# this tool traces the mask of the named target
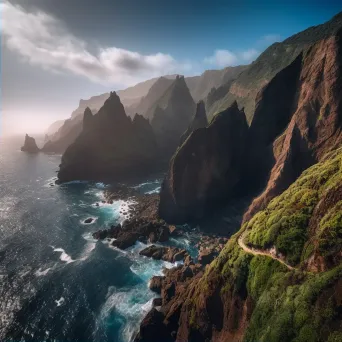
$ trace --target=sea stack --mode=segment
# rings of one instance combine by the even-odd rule
[[[40,151],[40,150],[37,145],[34,138],[29,136],[30,135],[26,134],[25,139],[24,145],[21,147],[21,151],[32,153],[36,153]]]

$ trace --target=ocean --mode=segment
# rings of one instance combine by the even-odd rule
[[[142,257],[138,252],[147,246],[140,242],[125,251],[116,249],[107,241],[97,241],[92,238],[92,232],[120,222],[124,219],[120,211],[125,211],[130,200],[118,200],[111,204],[101,204],[107,185],[102,183],[74,182],[57,186],[53,186],[60,161],[61,155],[29,154],[19,151],[23,142],[22,138],[0,138],[0,334],[0,341],[98,341],[129,342],[137,331],[142,318],[152,308],[152,301],[156,296],[148,287],[148,282],[153,275],[161,275],[164,267],[171,268],[173,264]],[[143,193],[159,192],[161,178],[151,178],[135,184],[124,184],[128,187],[133,187]],[[194,257],[196,252],[193,248],[195,235],[188,234],[177,240],[172,240],[167,243],[188,249]],[[85,224],[84,220],[90,217],[94,218],[93,224]]]

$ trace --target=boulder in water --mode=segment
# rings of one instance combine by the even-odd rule
[[[21,147],[21,151],[32,153],[36,153],[40,151],[40,150],[37,145],[34,138],[27,135],[26,133],[24,145]]]

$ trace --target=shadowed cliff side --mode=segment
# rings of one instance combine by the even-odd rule
[[[266,188],[260,196],[254,200],[250,208],[243,219],[248,220],[258,211],[266,206],[273,197],[279,194],[289,186],[299,175],[306,168],[322,158],[328,152],[340,145],[342,141],[342,134],[341,129],[342,119],[342,30],[335,36],[317,43],[303,53],[298,84],[296,88],[296,94],[290,122],[285,131],[274,142],[270,144],[275,161]],[[267,135],[262,133],[263,137]]]
[[[175,283],[171,298],[163,302],[156,321],[152,312],[145,319],[136,341],[149,341],[145,338],[156,326],[169,341],[186,342],[259,341],[334,342],[342,340],[342,214],[341,165],[342,157],[342,29],[330,36],[321,32],[313,44],[303,40],[308,45],[287,67],[283,69],[259,92],[252,124],[248,131],[243,157],[243,166],[237,163],[237,167],[244,171],[236,186],[246,185],[244,191],[251,184],[267,184],[260,196],[255,199],[244,218],[244,223],[237,234],[232,236],[221,253],[204,272],[188,281]],[[162,189],[160,210],[172,208],[171,217],[176,218],[185,200],[192,204],[191,200],[204,183],[188,165],[189,155],[181,160],[178,172],[172,159],[169,173]],[[196,135],[196,130],[185,142],[178,151],[191,151],[191,138]],[[183,178],[190,169],[194,177]],[[342,17],[340,13],[333,21],[341,22]],[[162,207],[163,195],[166,203],[171,205]],[[202,203],[211,197],[201,198]],[[202,149],[210,147],[208,142]],[[201,160],[197,164],[201,170]]]
[[[40,151],[40,150],[36,144],[35,139],[32,137],[28,136],[28,134],[26,134],[24,144],[21,148],[21,151],[32,153],[36,153]]]
[[[154,135],[148,121],[142,117],[137,115],[132,121],[125,113],[124,108],[115,92],[113,92],[102,107],[97,114],[93,115],[88,107],[85,111],[83,123],[83,130],[79,136],[73,144],[69,146],[63,156],[58,177],[60,182],[65,182],[78,179],[83,180],[106,180],[110,181],[143,175],[153,170],[156,165],[157,148]]]
[[[230,108],[216,116],[208,127],[195,130],[175,153],[171,160],[168,174],[164,181],[162,186],[159,211],[161,217],[172,222],[182,222],[203,217],[216,202],[228,198],[240,178],[240,169],[248,128],[245,117],[244,112],[239,110],[235,102]]]
[[[196,106],[192,98],[183,76],[177,76],[176,78],[160,99],[156,102],[146,115],[150,118],[150,122],[157,139],[158,144],[164,155],[169,157],[173,154],[179,143],[179,139],[189,126],[194,115]]]
[[[184,142],[192,132],[200,128],[204,128],[204,127],[208,126],[208,120],[206,114],[204,101],[199,101],[197,104],[196,108],[196,112],[190,125],[186,131],[185,131],[181,137],[180,142],[181,146]]]

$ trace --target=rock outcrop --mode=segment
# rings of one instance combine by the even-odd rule
[[[190,124],[195,111],[196,106],[192,98],[183,76],[177,76],[175,80],[162,96],[149,111],[146,116],[150,118],[150,122],[161,150],[163,151],[163,155],[168,157],[172,155],[179,143],[179,140],[181,136],[186,130]]]
[[[139,254],[157,260],[162,260],[167,261],[173,263],[179,261],[184,261],[189,255],[186,250],[177,248],[178,247],[168,247],[152,245],[148,247],[139,252]]]
[[[240,161],[237,183],[229,189],[236,197],[236,188],[250,191],[249,186],[264,185],[260,195],[253,202],[245,216],[239,232],[233,235],[213,263],[206,266],[204,276],[200,273],[184,282],[174,280],[165,285],[166,278],[155,279],[154,285],[163,298],[158,317],[159,328],[165,340],[197,342],[246,341],[342,341],[341,308],[342,290],[342,235],[341,231],[342,189],[341,169],[342,149],[342,12],[326,24],[311,28],[290,38],[283,44],[276,44],[257,60],[239,81],[233,84],[235,94],[248,106],[252,97],[256,96],[255,108],[248,107],[250,128],[246,130],[243,152],[239,156]],[[205,146],[191,140],[200,130],[193,132],[171,160],[169,173],[164,182],[161,194],[160,212],[166,218],[188,220],[199,202],[193,200],[206,178],[199,178],[195,170],[201,170],[201,160],[206,161],[207,171],[211,163],[203,152],[196,168],[192,168],[190,152],[206,151],[212,140],[205,141]],[[142,338],[155,329],[152,318],[137,337]],[[221,181],[234,179],[234,173],[224,173]],[[270,52],[274,55],[266,66],[265,58]],[[210,199],[208,195],[201,198],[202,203]],[[250,91],[252,86],[259,90],[257,94]],[[176,154],[188,152],[184,158]],[[223,154],[218,156],[219,160],[225,160]],[[204,256],[210,261],[210,252]],[[205,130],[209,130],[217,116],[213,121]],[[260,71],[266,73],[261,79]],[[235,103],[235,111],[240,111]]]
[[[317,42],[335,35],[341,27],[342,21],[342,17],[339,13],[329,21],[323,24],[308,28],[304,31],[292,36],[281,42],[274,43],[269,47],[251,64],[229,85],[228,89],[215,96],[215,101],[211,101],[211,105],[206,107],[207,111],[208,117],[212,116],[226,108],[234,101],[238,102],[239,107],[244,107],[248,124],[253,120],[257,95],[263,88],[276,74],[294,61],[300,53]],[[218,93],[222,90],[218,88]]]
[[[83,121],[83,131],[88,130],[92,128],[93,120],[93,115],[89,107],[87,107],[84,112]]]
[[[121,225],[113,225],[110,229],[100,230],[92,234],[95,239],[102,240],[106,238],[115,239],[112,244],[112,245],[121,249],[125,249],[135,244],[137,240],[144,242],[164,242],[168,240],[169,236],[169,230],[168,226],[164,223],[159,221],[150,221],[143,218],[132,218],[131,220],[127,220]]]
[[[230,197],[240,179],[241,168],[248,128],[244,112],[239,110],[235,102],[230,108],[216,116],[207,128],[201,128],[194,131],[183,145],[177,151],[171,160],[168,174],[163,182],[160,197],[159,213],[162,218],[171,222],[184,222],[188,220],[201,218],[218,202]]]
[[[187,130],[183,134],[181,137],[180,141],[180,145],[182,145],[192,132],[200,128],[205,128],[208,124],[208,120],[206,114],[204,101],[199,101],[196,108],[196,112],[190,125]]]
[[[161,337],[168,338],[172,341],[214,342],[227,341],[284,341],[305,340],[309,334],[311,341],[338,341],[342,336],[341,311],[342,285],[342,235],[340,231],[342,202],[341,172],[342,148],[325,155],[321,162],[309,168],[286,190],[271,201],[265,209],[260,211],[241,228],[240,232],[231,238],[215,261],[207,267],[204,274],[200,272],[191,276],[187,266],[181,266],[160,277],[154,277],[150,284],[151,288],[162,296],[162,306],[158,309]],[[144,329],[140,331],[138,338],[148,336],[154,329],[155,323],[152,319],[144,322]],[[243,236],[245,244],[252,248],[248,251],[242,248],[239,242]],[[275,255],[281,255],[284,263],[279,262]]]
[[[98,113],[91,117],[90,111],[86,110],[83,130],[74,143],[68,147],[62,158],[62,162],[58,174],[58,178],[60,182],[65,182],[73,180],[105,180],[110,181],[143,175],[153,170],[156,164],[156,157],[158,152],[154,135],[147,120],[137,115],[133,120],[126,116],[124,108],[115,92],[113,92]],[[90,118],[92,125],[87,126]]]
[[[21,148],[21,151],[32,153],[36,153],[40,151],[40,150],[37,145],[34,138],[27,135],[26,133],[24,144]]]
[[[266,206],[272,198],[284,191],[300,174],[306,168],[321,159],[326,153],[340,145],[342,141],[342,87],[341,83],[342,73],[342,28],[337,35],[323,40],[313,45],[297,58],[300,62],[299,77],[295,87],[296,91],[292,97],[291,105],[282,127],[287,121],[289,126],[284,130],[275,130],[279,136],[276,140],[274,135],[269,137],[267,141],[275,161],[272,168],[266,188],[259,197],[254,200],[244,218],[246,220],[250,219],[255,213]],[[262,123],[253,126],[253,121],[251,127],[265,127],[266,119]],[[261,111],[258,115],[266,115],[265,111]],[[263,129],[263,136],[267,136]],[[257,111],[254,117],[257,120]]]

